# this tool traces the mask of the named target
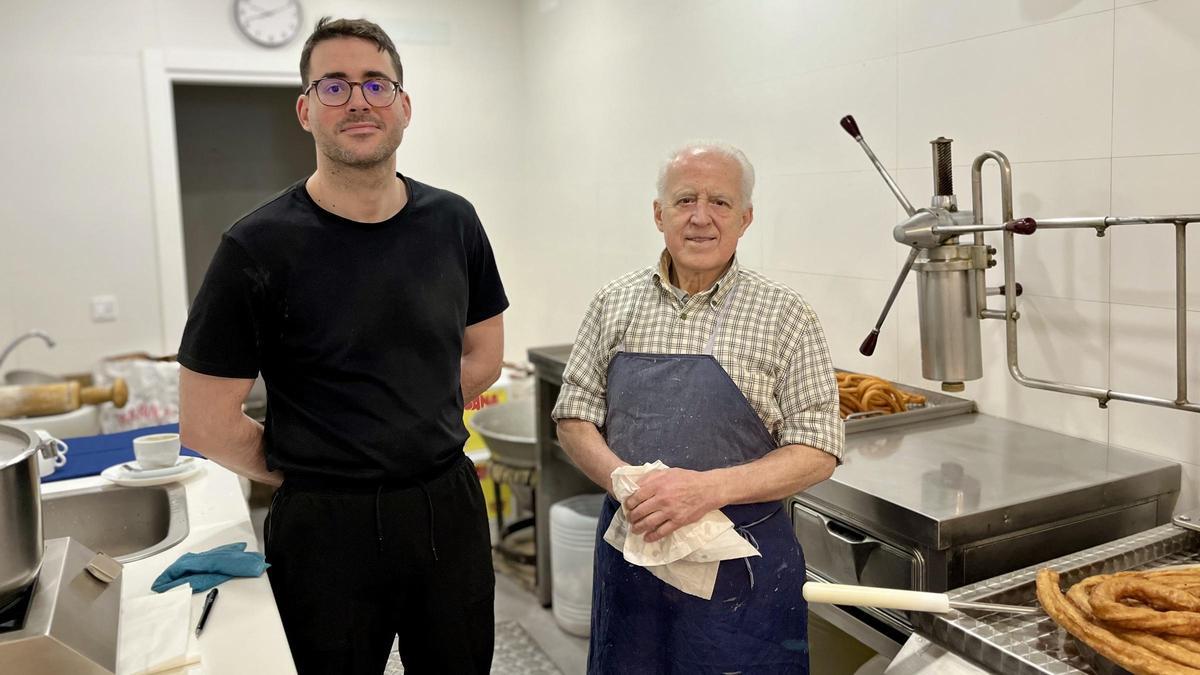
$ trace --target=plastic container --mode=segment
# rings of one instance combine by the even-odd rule
[[[593,557],[596,540],[596,529],[604,497],[603,493],[571,497],[553,504],[550,509],[551,572],[554,580],[552,598],[553,615],[560,628],[566,632],[581,637],[589,636],[592,590]]]

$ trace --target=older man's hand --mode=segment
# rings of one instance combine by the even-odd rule
[[[645,535],[646,541],[653,542],[664,538],[682,526],[695,522],[708,512],[723,507],[720,487],[710,473],[674,468],[651,473],[639,482],[637,491],[624,502],[632,532]]]

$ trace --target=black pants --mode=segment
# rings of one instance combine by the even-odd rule
[[[399,635],[399,651],[407,673],[414,675],[429,673],[489,673],[494,642],[494,579],[485,502],[471,462],[464,456],[463,461],[425,483],[403,487],[315,484],[310,481],[286,480],[274,499],[266,523],[266,552],[269,578],[299,675],[377,673],[383,672],[394,636]]]

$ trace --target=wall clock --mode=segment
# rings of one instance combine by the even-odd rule
[[[302,16],[301,8],[298,0],[234,0],[234,16],[236,24],[243,34],[255,43],[265,47],[278,47],[290,42],[299,32]]]

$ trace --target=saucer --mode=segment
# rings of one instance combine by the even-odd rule
[[[188,456],[181,456],[174,467],[139,471],[132,471],[124,467],[125,464],[134,464],[135,462],[126,462],[108,467],[101,472],[102,477],[118,485],[129,486],[149,486],[165,484],[181,480],[193,475],[202,469],[203,463],[200,459]]]

